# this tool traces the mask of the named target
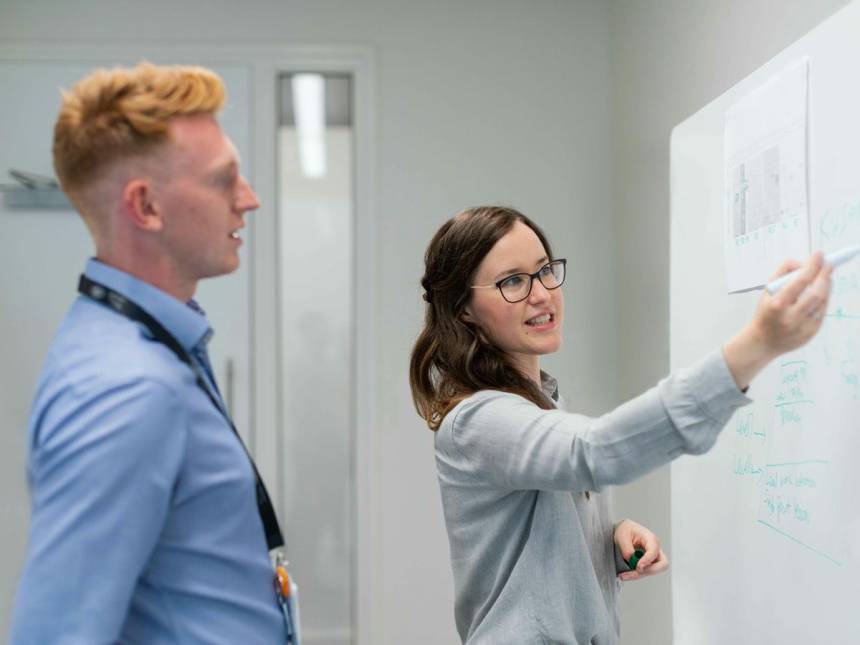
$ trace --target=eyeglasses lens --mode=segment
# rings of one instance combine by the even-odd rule
[[[525,299],[530,294],[532,283],[532,276],[524,273],[511,276],[499,285],[505,299],[513,303]],[[538,277],[545,288],[550,289],[558,288],[563,283],[565,276],[565,263],[561,261],[553,261],[543,266],[538,273]]]

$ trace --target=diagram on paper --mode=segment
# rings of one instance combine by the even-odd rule
[[[726,114],[725,139],[725,254],[728,291],[735,292],[760,287],[786,258],[804,258],[809,251],[807,184],[807,61],[803,60],[774,77],[766,84],[738,101]]]

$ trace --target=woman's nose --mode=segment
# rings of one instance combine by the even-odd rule
[[[528,299],[529,303],[538,303],[547,300],[550,296],[549,291],[538,278],[534,278],[532,282],[531,289]]]

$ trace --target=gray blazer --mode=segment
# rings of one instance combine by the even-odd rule
[[[482,390],[461,402],[447,415],[435,436],[437,466],[455,584],[455,620],[462,642],[477,645],[550,643],[612,645],[619,642],[617,603],[620,585],[615,574],[627,569],[613,545],[614,523],[606,487],[629,482],[683,454],[701,454],[710,448],[735,409],[751,401],[738,390],[719,351],[691,367],[674,373],[653,388],[597,419],[566,412],[560,400],[555,410],[544,410],[516,394]],[[544,391],[557,401],[556,381],[544,373]]]

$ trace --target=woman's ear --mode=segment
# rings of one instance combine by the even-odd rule
[[[475,324],[478,324],[468,307],[464,307],[463,313],[461,317],[463,321]]]

